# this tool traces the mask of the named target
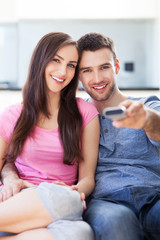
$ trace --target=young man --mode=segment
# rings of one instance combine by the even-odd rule
[[[125,96],[118,88],[116,81],[120,68],[116,55],[113,41],[109,38],[97,33],[90,33],[83,36],[77,41],[80,49],[80,79],[86,92],[92,97],[88,100],[95,105],[99,112],[99,117],[101,129],[101,133],[99,149],[99,156],[96,174],[96,186],[88,205],[85,213],[84,218],[92,227],[94,231],[96,240],[136,240],[149,239],[160,240],[160,161],[159,157],[160,149],[160,101],[155,95],[147,98],[134,98]],[[119,121],[113,121],[104,117],[102,113],[104,108],[117,106],[121,105],[126,107],[126,118]]]

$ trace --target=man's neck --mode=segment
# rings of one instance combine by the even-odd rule
[[[120,103],[121,102],[127,99],[127,96],[123,94],[122,93],[121,91],[117,90],[109,99],[102,101],[97,101],[91,98],[91,102],[94,104],[97,109],[99,113],[102,113],[104,108],[109,107],[118,106]]]

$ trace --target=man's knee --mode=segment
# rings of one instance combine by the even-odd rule
[[[94,231],[96,239],[142,239],[140,238],[142,231],[142,229],[140,224],[135,214],[128,208],[122,205],[120,205],[108,202],[102,201],[99,202],[93,201],[84,215],[84,220],[88,222],[91,226]],[[128,235],[128,229],[130,229],[130,233],[134,236],[130,238],[131,237],[126,238],[126,235]]]
[[[112,228],[119,228],[121,229],[130,223],[131,224],[133,224],[135,220],[136,222],[137,220],[135,214],[129,209],[127,207],[120,205],[118,205],[113,207],[108,208],[108,207],[103,209],[97,208],[96,209],[96,205],[94,209],[88,209],[85,214],[84,216],[84,220],[88,222],[92,227],[97,229],[98,230],[107,231]]]

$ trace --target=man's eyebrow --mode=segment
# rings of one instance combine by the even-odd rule
[[[106,63],[104,63],[99,66],[102,66],[106,65],[110,66],[112,64],[108,62]]]
[[[54,55],[56,56],[62,60],[64,60],[64,58],[58,55],[58,54]],[[75,61],[70,61],[70,63],[76,63],[77,64],[79,62]]]
[[[83,67],[78,70],[82,71],[85,70],[92,68],[90,67]]]

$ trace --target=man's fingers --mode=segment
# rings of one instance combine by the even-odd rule
[[[119,128],[123,127],[127,127],[132,128],[139,129],[144,127],[147,120],[147,112],[146,107],[139,101],[135,101],[127,100],[123,102],[122,101],[121,105],[126,107],[127,110],[126,111],[127,118],[117,121],[113,121],[113,126]]]
[[[126,113],[129,117],[131,117],[135,115],[140,112],[144,112],[144,105],[139,101],[125,100],[127,101],[122,102],[121,105],[125,106],[127,110]]]

